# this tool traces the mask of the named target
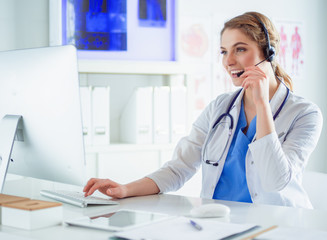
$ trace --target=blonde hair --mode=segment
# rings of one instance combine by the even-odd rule
[[[239,29],[251,39],[257,42],[260,49],[265,53],[267,48],[267,40],[261,24],[258,20],[259,18],[267,29],[270,41],[270,45],[275,48],[276,55],[278,55],[280,47],[280,36],[277,30],[269,18],[262,14],[257,12],[247,12],[243,14],[235,17],[226,22],[225,23],[223,28],[221,32],[221,37],[226,29]],[[277,62],[275,59],[271,62],[276,76],[282,77],[286,85],[293,91],[293,83],[290,77]]]

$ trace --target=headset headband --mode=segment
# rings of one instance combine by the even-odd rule
[[[259,23],[260,24],[265,36],[267,44],[267,46],[264,53],[267,60],[267,61],[272,62],[274,58],[276,52],[274,47],[270,45],[270,40],[268,31],[265,25],[261,20],[259,17],[254,14],[251,14],[252,16],[256,18]]]

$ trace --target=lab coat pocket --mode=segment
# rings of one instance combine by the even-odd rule
[[[217,166],[211,165],[213,164],[208,164],[203,162],[202,165],[202,186],[201,197],[204,198],[212,198],[215,188],[219,178],[222,172],[223,166],[224,165],[220,164]]]

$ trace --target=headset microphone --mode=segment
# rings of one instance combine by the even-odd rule
[[[267,58],[265,58],[265,59],[254,65],[257,66],[263,62],[269,59]],[[239,78],[244,72],[245,71],[243,71],[240,72],[236,74]]]
[[[243,71],[240,72],[236,74],[237,76],[238,77],[239,77],[245,72]]]

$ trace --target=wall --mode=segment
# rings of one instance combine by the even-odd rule
[[[49,29],[48,10],[48,0],[27,0],[29,1],[21,0],[0,0],[0,28],[1,32],[0,45],[0,50],[6,50],[28,48],[48,46],[49,39],[48,34]]]
[[[325,93],[327,88],[324,71],[326,66],[327,47],[324,43],[327,36],[327,28],[324,26],[327,21],[327,17],[324,11],[327,7],[327,2],[323,0],[292,0],[288,1],[278,0],[273,1],[253,0],[244,1],[240,0],[219,1],[215,0],[179,0],[179,10],[181,15],[190,16],[206,16],[210,14],[221,14],[224,16],[232,17],[247,11],[259,11],[274,19],[302,20],[305,24],[306,38],[304,49],[306,49],[306,72],[305,79],[295,83],[295,92],[318,104],[322,111],[325,119],[327,119],[327,97]],[[0,39],[0,50],[17,49],[21,48],[47,46],[49,41],[48,36],[48,0],[0,0],[0,28],[2,37]],[[325,124],[320,141],[309,162],[308,169],[324,172],[327,172],[327,161],[324,160],[327,155],[327,135]]]
[[[14,13],[14,2],[12,1],[0,0],[0,28],[2,37],[0,39],[0,50],[14,49],[15,47],[15,17],[13,13]]]

